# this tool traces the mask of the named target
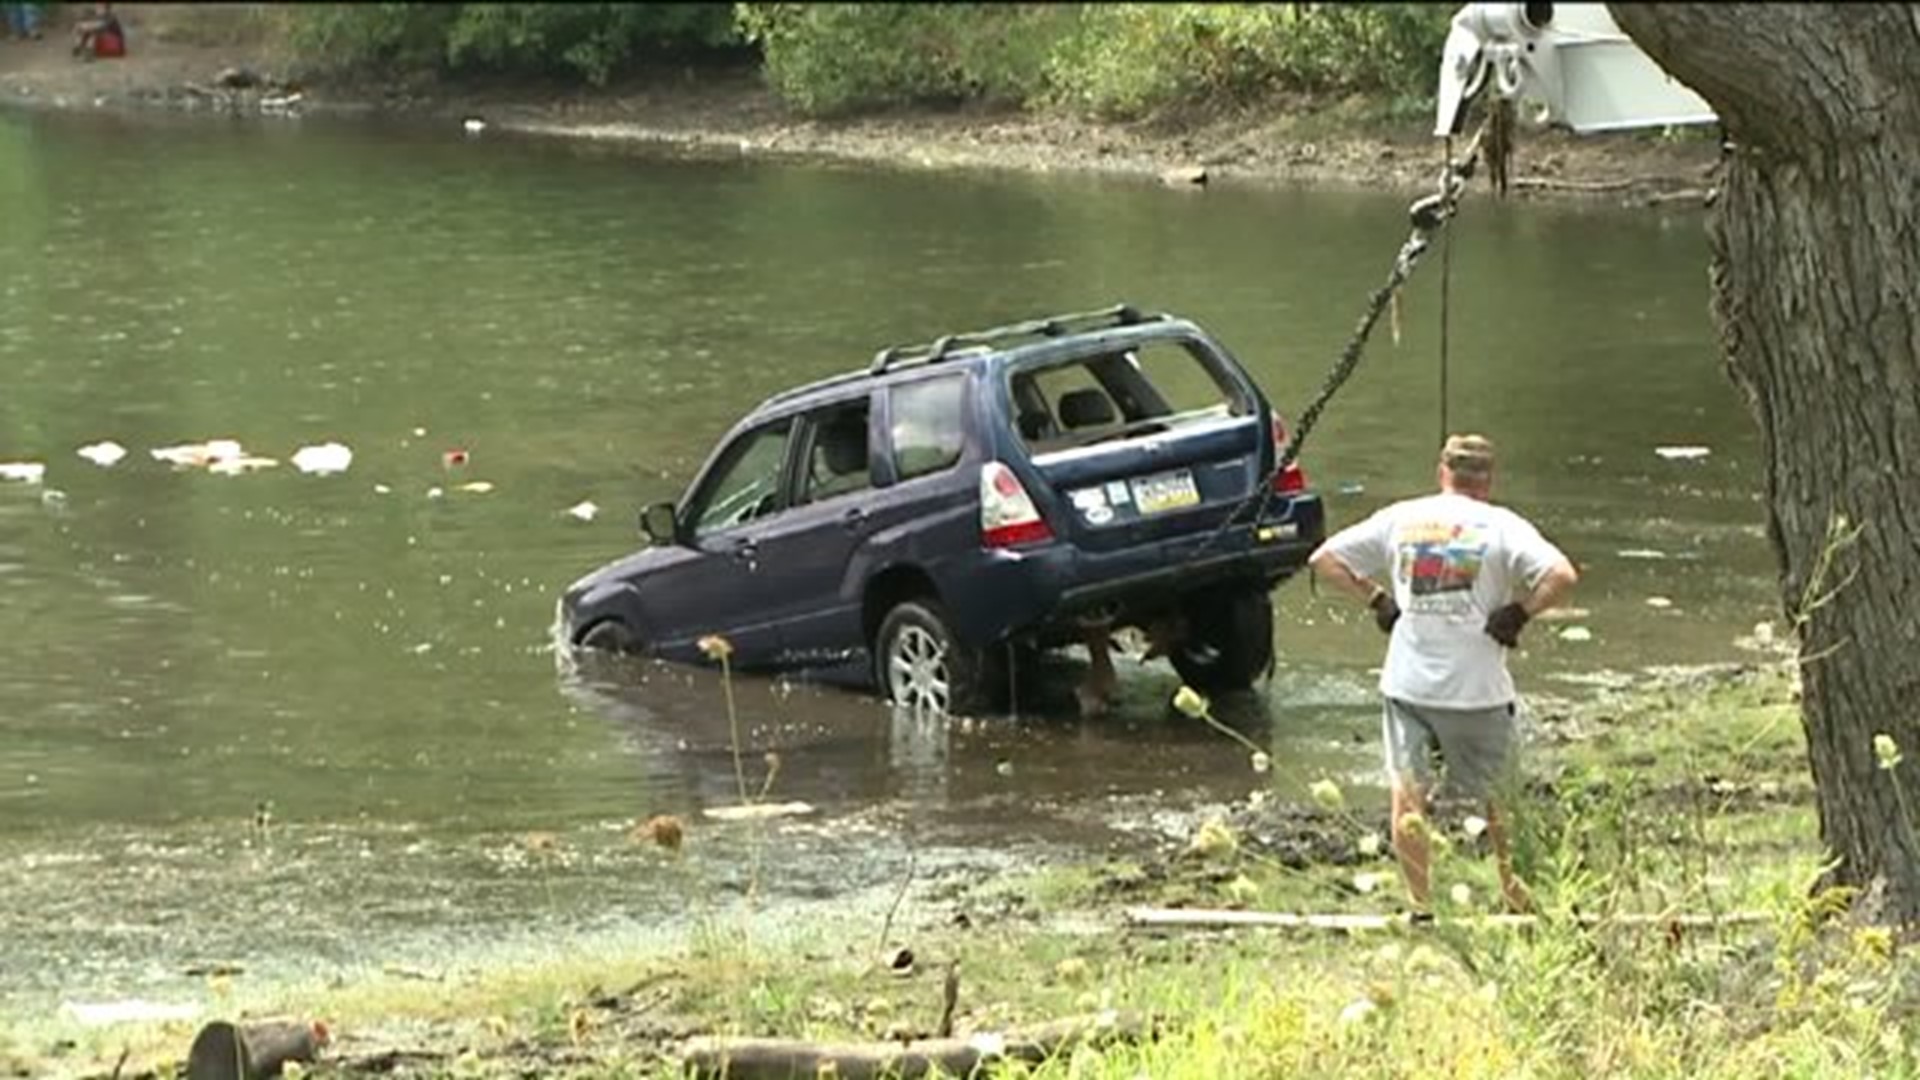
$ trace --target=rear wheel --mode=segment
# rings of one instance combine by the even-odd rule
[[[939,605],[928,598],[900,603],[891,609],[880,625],[874,644],[876,682],[894,705],[935,713],[966,714],[988,703],[989,665],[982,651],[965,645],[954,636]]]
[[[1194,599],[1186,610],[1186,633],[1183,640],[1168,653],[1173,666],[1186,684],[1208,694],[1246,690],[1271,667],[1274,658],[1272,608],[1269,593],[1257,582],[1209,591]]]

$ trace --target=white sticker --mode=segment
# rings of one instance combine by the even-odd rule
[[[1106,505],[1100,505],[1086,508],[1085,517],[1089,523],[1097,526],[1106,524],[1114,519],[1114,511]]]
[[[1106,493],[1108,500],[1114,505],[1128,505],[1130,501],[1130,496],[1127,484],[1122,481],[1114,481],[1107,484]]]
[[[1106,508],[1106,499],[1101,489],[1097,488],[1079,489],[1071,493],[1071,500],[1076,508],[1089,511],[1095,508]]]

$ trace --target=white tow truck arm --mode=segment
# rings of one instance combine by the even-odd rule
[[[1454,16],[1440,67],[1435,136],[1458,135],[1469,101],[1489,86],[1498,98],[1537,104],[1547,124],[1580,133],[1714,122],[1718,119],[1706,101],[1664,72],[1618,28],[1603,3],[1469,3]]]

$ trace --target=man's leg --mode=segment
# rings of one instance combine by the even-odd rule
[[[1412,905],[1421,912],[1430,910],[1430,845],[1426,813],[1432,755],[1435,744],[1434,732],[1412,708],[1390,697],[1383,699],[1383,738],[1386,762],[1391,788],[1391,830],[1394,849]],[[1417,825],[1409,819],[1417,815],[1421,818]]]
[[[1495,801],[1489,800],[1487,804],[1488,834],[1493,847],[1504,899],[1509,911],[1516,914],[1532,914],[1533,906],[1531,892],[1514,872],[1509,844],[1504,825]]]
[[[1103,715],[1111,708],[1111,699],[1117,687],[1117,677],[1112,658],[1112,635],[1110,623],[1082,625],[1083,640],[1089,653],[1090,667],[1086,678],[1075,691],[1082,716],[1089,718]]]

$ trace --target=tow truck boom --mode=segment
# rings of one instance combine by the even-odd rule
[[[1620,30],[1603,3],[1469,3],[1454,16],[1439,71],[1435,136],[1459,135],[1467,104],[1489,86],[1498,98],[1537,104],[1544,123],[1579,133],[1716,122],[1717,117],[1704,100],[1663,71]]]

